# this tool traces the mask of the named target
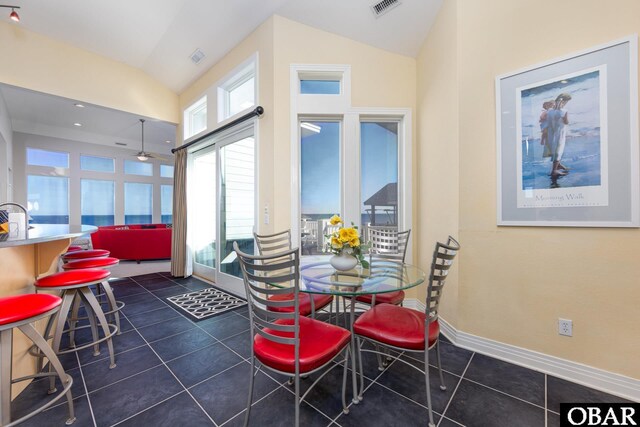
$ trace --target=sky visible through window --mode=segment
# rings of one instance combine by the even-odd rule
[[[340,179],[340,122],[304,121],[301,130],[301,204],[302,214],[312,219],[324,218],[340,212],[340,196],[341,192]],[[362,180],[362,201],[366,200],[389,184],[398,182],[398,122],[362,122],[361,127],[361,159],[346,159],[348,167],[361,160]],[[369,221],[365,219],[367,206],[361,205],[364,223]]]

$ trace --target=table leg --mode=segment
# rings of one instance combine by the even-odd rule
[[[355,336],[353,332],[353,326],[355,319],[355,305],[356,299],[355,295],[351,296],[350,319],[350,326],[349,326],[351,334],[351,357],[352,375],[353,397],[353,403],[357,404],[361,401],[358,397],[357,378],[356,353],[357,348],[356,344],[356,340]]]

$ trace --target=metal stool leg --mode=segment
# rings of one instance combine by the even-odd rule
[[[67,403],[68,405],[69,417],[66,423],[68,425],[72,424],[76,418],[74,412],[72,393],[70,387],[73,381],[71,377],[66,374],[58,358],[54,352],[43,337],[36,331],[34,327],[29,324],[19,326],[19,328],[40,350],[48,358],[50,367],[53,366],[64,388],[66,383],[69,384],[69,388],[66,392]],[[55,384],[55,379],[52,375],[51,379]]]
[[[120,322],[119,309],[112,289],[108,281],[104,281],[102,285],[105,294],[106,294],[109,307],[109,311],[113,313],[114,318],[117,329],[117,335],[121,335],[120,326]]]
[[[0,331],[0,425],[6,425],[10,423],[11,419],[10,420],[11,413],[10,409],[11,399],[11,381],[12,347],[12,329]]]
[[[84,299],[92,309],[100,324],[106,337],[108,336],[107,340],[106,340],[110,356],[110,363],[111,361],[110,370],[116,367],[112,341],[110,336],[111,332],[103,312],[94,295],[91,290],[87,287],[80,289],[80,292]]]

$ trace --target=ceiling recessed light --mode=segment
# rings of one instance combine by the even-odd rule
[[[169,140],[164,141],[167,143],[171,143],[171,141]]]
[[[83,104],[79,103],[74,103],[74,106],[80,108],[84,108],[85,106]]]
[[[73,126],[81,127],[82,125],[83,124],[77,122],[73,124],[75,125]]]

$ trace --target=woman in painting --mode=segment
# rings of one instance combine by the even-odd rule
[[[550,174],[553,179],[567,174],[568,170],[561,162],[565,147],[567,126],[569,122],[567,112],[564,108],[568,102],[572,98],[570,94],[566,93],[562,93],[556,98],[554,108],[547,112],[548,129],[547,134],[548,142],[551,149],[552,159],[552,168]]]

